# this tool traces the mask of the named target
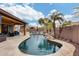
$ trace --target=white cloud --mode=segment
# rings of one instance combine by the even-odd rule
[[[51,14],[55,12],[58,12],[56,11],[58,10],[54,9],[50,11]]]
[[[66,15],[64,16],[67,20],[67,18],[72,18],[74,16],[72,15]]]
[[[28,25],[33,26],[37,26],[37,23],[31,23]]]
[[[74,16],[72,15],[64,15],[65,20],[69,21],[67,20],[72,20],[73,17],[74,19]]]
[[[42,12],[37,11],[29,6],[27,5],[29,4],[23,4],[23,7],[22,5],[14,4],[0,4],[0,8],[1,8],[16,16],[20,18],[25,20],[26,21],[28,20],[26,19],[31,20],[38,20],[38,19],[43,17],[44,19],[44,16]]]
[[[29,26],[35,26],[38,27],[36,26],[41,27],[41,25],[34,22],[35,23],[30,23]]]
[[[56,27],[59,27],[60,25],[59,21],[54,22],[56,23]]]
[[[58,10],[54,9],[53,10],[52,9],[46,17],[48,17],[53,13],[57,11]]]

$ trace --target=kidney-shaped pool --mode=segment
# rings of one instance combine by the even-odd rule
[[[30,38],[27,39],[22,42],[19,46],[20,51],[22,51],[24,53],[32,55],[46,55],[50,54],[55,53],[60,49],[62,45],[59,43],[51,41],[48,40],[44,35],[40,34],[31,34]]]

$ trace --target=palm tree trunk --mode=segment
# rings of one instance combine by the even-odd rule
[[[54,34],[54,39],[56,36],[55,29],[56,31],[55,23],[55,19],[53,24]]]

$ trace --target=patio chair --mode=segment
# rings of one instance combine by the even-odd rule
[[[14,35],[19,35],[19,32],[18,31],[14,31]]]
[[[10,37],[15,36],[13,32],[11,34],[9,31],[8,36]]]

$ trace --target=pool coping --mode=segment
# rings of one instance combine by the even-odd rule
[[[75,49],[76,49],[75,46],[67,42],[56,39],[48,35],[45,36],[49,39],[48,40],[56,42],[62,44],[62,47],[55,53],[50,54],[48,55],[55,56],[73,56]]]

